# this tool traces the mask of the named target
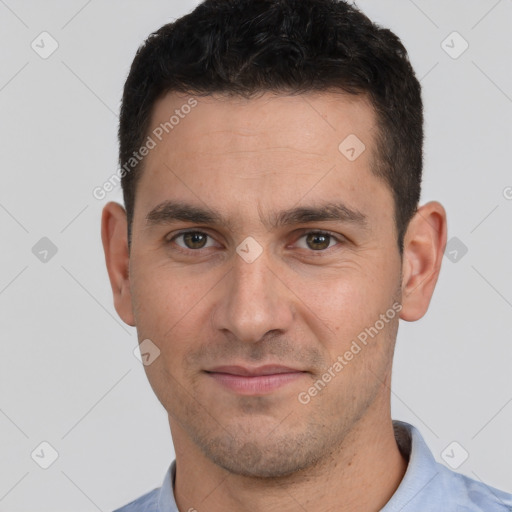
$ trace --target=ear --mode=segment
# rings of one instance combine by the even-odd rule
[[[123,207],[117,203],[113,202],[109,202],[103,209],[101,225],[101,234],[107,269],[113,293],[114,305],[117,312],[123,321],[131,326],[135,326],[131,298],[129,275],[129,260],[127,226],[127,220],[126,213]]]
[[[400,318],[409,321],[415,321],[424,316],[428,308],[439,274],[446,244],[447,231],[446,212],[440,203],[433,201],[420,207],[409,223],[404,239],[404,247],[402,269],[402,308]]]

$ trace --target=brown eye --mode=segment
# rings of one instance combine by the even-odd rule
[[[295,242],[296,246],[302,249],[319,252],[327,252],[326,250],[338,245],[343,245],[345,238],[340,234],[321,231],[307,231]]]
[[[208,235],[200,232],[189,232],[182,234],[184,242],[187,248],[192,249],[199,249],[203,248],[206,244]]]
[[[197,231],[188,231],[186,232],[179,233],[170,239],[169,238],[168,243],[174,243],[183,249],[193,250],[197,250],[210,247],[214,244],[214,240],[207,234],[203,232]]]
[[[313,250],[323,250],[328,248],[330,244],[331,240],[331,235],[324,233],[310,233],[306,235],[306,242],[309,248]]]

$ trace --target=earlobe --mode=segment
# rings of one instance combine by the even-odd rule
[[[110,202],[103,208],[101,226],[101,234],[105,257],[106,264],[110,282],[112,289],[115,309],[123,321],[131,326],[135,326],[132,307],[129,276],[129,257],[127,233],[127,220],[126,213],[123,207],[117,203]]]
[[[428,308],[439,274],[446,243],[447,230],[446,213],[442,205],[435,200],[420,207],[410,222],[404,240],[404,246],[402,270],[402,309],[400,317],[407,321],[415,321],[424,316]]]

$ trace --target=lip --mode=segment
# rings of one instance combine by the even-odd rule
[[[239,394],[246,395],[261,395],[268,394],[294,381],[303,377],[307,372],[289,367],[278,365],[267,365],[258,367],[228,366],[219,366],[205,372],[218,383],[224,387]]]
[[[219,366],[207,371],[213,373],[224,373],[233,375],[254,377],[257,376],[263,376],[277,374],[300,372],[302,370],[281,365],[267,365],[256,367],[247,367],[235,365],[230,365],[228,366]]]

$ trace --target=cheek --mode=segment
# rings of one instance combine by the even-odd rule
[[[131,291],[138,334],[140,339],[148,338],[153,340],[164,352],[170,344],[165,341],[172,338],[173,344],[178,352],[181,344],[187,345],[187,338],[193,335],[194,326],[198,327],[202,325],[200,319],[202,308],[201,304],[212,285],[207,277],[200,277],[187,275],[181,270],[163,265],[158,266],[151,262],[142,262],[133,268],[131,279]]]
[[[158,347],[159,355],[151,364],[143,366],[149,381],[158,398],[167,410],[174,410],[181,399],[185,399],[191,388],[191,378],[183,364],[187,355],[197,344],[199,340],[206,339],[207,334],[203,332],[208,324],[204,310],[204,297],[210,287],[205,280],[185,278],[178,272],[154,266],[152,271],[147,271],[139,274],[134,270],[133,298],[138,337],[140,341],[148,339]]]
[[[201,268],[188,268],[184,265],[173,263],[163,250],[158,250],[152,253],[133,256],[130,272],[131,291],[142,321],[147,316],[159,316],[167,324],[173,320],[182,317],[197,304],[214,283],[214,276],[204,272]]]
[[[390,261],[386,262],[382,257],[380,262],[360,268],[340,268],[335,272],[314,281],[314,287],[310,279],[297,279],[292,289],[300,299],[299,305],[303,318],[310,318],[309,324],[316,336],[334,359],[350,347],[351,343],[362,333],[361,337],[364,341],[365,332],[375,326],[383,314],[390,309],[397,298],[396,294],[399,284],[399,267]],[[385,325],[378,324],[379,337],[389,336],[389,329],[396,312],[391,311],[393,318],[388,315]]]
[[[350,323],[372,320],[374,316],[384,312],[389,305],[397,285],[398,276],[394,279],[375,275],[369,271],[352,274],[345,274],[341,277],[336,279],[330,279],[312,290],[303,291],[303,296],[307,298],[307,302],[313,305],[316,311],[335,325]]]

